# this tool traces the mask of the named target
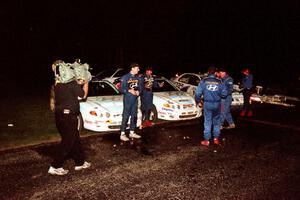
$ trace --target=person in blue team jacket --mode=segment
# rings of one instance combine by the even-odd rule
[[[152,126],[152,122],[150,120],[150,115],[153,103],[153,88],[158,88],[163,86],[163,82],[162,84],[159,84],[155,78],[156,77],[152,75],[153,71],[153,68],[151,67],[147,67],[145,73],[141,78],[142,78],[142,82],[143,88],[141,98],[141,107],[143,118],[143,126]]]
[[[226,128],[226,129],[230,129],[235,128],[235,124],[233,120],[233,118],[231,114],[232,93],[233,91],[233,81],[232,77],[228,74],[226,69],[224,68],[220,68],[219,70],[219,74],[222,81],[227,90],[228,93],[226,97],[221,99],[221,128],[223,128],[225,120],[227,121],[228,125]]]
[[[212,66],[208,70],[208,77],[202,79],[199,84],[196,90],[195,94],[195,98],[197,105],[200,101],[203,94],[203,98],[204,104],[203,102],[204,122],[204,139],[200,145],[209,146],[212,133],[213,131],[214,140],[214,144],[219,144],[220,128],[220,114],[221,98],[226,96],[227,92],[226,88],[222,83],[222,81],[215,76],[216,68]]]
[[[253,85],[253,76],[248,68],[244,68],[242,71],[243,75],[244,75],[242,79],[242,86],[243,90],[242,91],[244,99],[243,109],[240,114],[240,116],[244,117],[245,116],[251,117],[253,115],[252,111],[250,107],[250,103],[249,101],[252,93]]]
[[[137,75],[139,71],[139,65],[136,63],[134,63],[130,65],[130,72],[122,77],[121,79],[121,83],[120,90],[123,95],[123,110],[121,127],[121,131],[120,140],[124,141],[128,141],[130,139],[126,136],[125,132],[129,118],[130,116],[130,130],[129,137],[138,139],[142,137],[141,136],[135,133],[136,126],[137,122],[138,97],[140,95],[141,91],[141,79]]]

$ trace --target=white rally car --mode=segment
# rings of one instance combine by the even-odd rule
[[[153,88],[153,105],[151,115],[152,120],[155,121],[156,119],[171,120],[185,120],[198,118],[202,115],[202,111],[200,107],[196,105],[196,103],[193,96],[185,92],[179,90],[179,88],[175,86],[172,82],[165,78],[160,78],[156,79],[159,83],[164,82],[163,86],[159,88]]]
[[[87,99],[84,101],[80,102],[80,110],[81,114],[80,116],[81,124],[80,128],[84,127],[86,129],[99,132],[106,131],[116,131],[120,130],[121,120],[122,122],[123,102],[123,97],[113,84],[108,81],[104,80],[94,80],[89,83],[89,91]],[[138,115],[137,126],[140,126],[141,122],[141,113],[139,110]]]
[[[109,68],[111,69],[107,69],[100,72],[93,77],[95,78],[109,81],[110,82],[114,83],[116,79],[117,79],[128,73],[129,72],[122,68]]]
[[[153,88],[153,104],[150,117],[151,121],[156,121],[157,119],[168,120],[186,120],[198,118],[202,115],[202,111],[200,107],[196,105],[194,97],[187,93],[182,91],[177,87],[169,80],[163,77],[155,79],[160,83],[164,82],[163,86],[158,88]],[[118,84],[121,78],[119,78],[114,80],[114,84]]]
[[[183,91],[185,91],[194,96],[195,94],[196,89],[202,78],[206,77],[208,75],[206,74],[187,73],[183,73],[183,74],[171,79],[175,85]],[[241,92],[239,92],[239,88],[238,85],[234,85],[234,91],[232,94],[233,102],[232,100],[232,105],[234,106],[243,105],[244,100],[243,96]]]

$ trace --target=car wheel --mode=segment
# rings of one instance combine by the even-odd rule
[[[78,129],[80,133],[83,129],[83,120],[81,112],[78,117]]]
[[[158,118],[157,115],[157,110],[155,106],[153,104],[150,114],[150,119],[152,122],[156,122]]]

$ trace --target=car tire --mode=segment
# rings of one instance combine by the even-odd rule
[[[158,118],[157,114],[157,110],[155,106],[153,104],[151,110],[150,115],[150,119],[152,122],[156,122]]]
[[[81,132],[82,131],[84,126],[83,121],[82,114],[80,113],[78,117],[78,124],[79,122],[78,127],[79,132]]]

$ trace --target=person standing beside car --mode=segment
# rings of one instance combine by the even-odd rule
[[[152,75],[153,71],[153,68],[151,67],[147,67],[146,70],[145,74],[142,77],[142,82],[143,88],[141,98],[141,106],[143,123],[142,126],[152,126],[152,122],[150,120],[150,115],[153,103],[153,88],[163,87],[163,82],[162,84],[158,84],[158,82],[154,79],[156,78]]]
[[[121,83],[120,90],[123,95],[123,110],[121,128],[120,140],[123,141],[129,141],[129,138],[127,137],[125,132],[129,118],[130,116],[130,130],[129,137],[137,139],[141,138],[141,136],[136,133],[135,132],[137,124],[137,120],[138,98],[139,94],[140,96],[141,90],[141,78],[137,76],[140,69],[139,70],[139,65],[136,63],[132,63],[130,66],[130,72],[122,77],[121,79]]]
[[[242,82],[242,91],[244,99],[243,109],[240,114],[241,117],[247,116],[250,117],[253,115],[252,111],[250,107],[250,98],[252,93],[253,83],[253,76],[248,68],[244,68],[242,71],[243,75]]]
[[[212,66],[208,68],[208,77],[203,78],[200,82],[196,90],[195,95],[195,99],[197,104],[200,102],[202,94],[203,96],[204,126],[204,139],[200,145],[209,146],[211,137],[213,131],[214,138],[213,140],[214,144],[219,144],[220,128],[220,112],[221,98],[227,96],[227,91],[220,79],[216,78],[215,74],[216,70],[215,67]]]
[[[219,68],[219,75],[222,80],[225,87],[227,91],[227,95],[226,97],[221,99],[221,130],[224,126],[225,119],[227,121],[228,125],[226,128],[227,129],[231,129],[235,128],[235,124],[233,120],[233,118],[231,114],[232,93],[233,91],[233,81],[232,77],[228,75],[227,70],[224,68]]]
[[[91,166],[90,163],[85,161],[85,157],[82,149],[81,144],[78,127],[79,119],[78,120],[79,112],[79,102],[78,97],[82,98],[86,98],[88,91],[88,82],[84,80],[73,80],[67,83],[63,83],[58,79],[57,79],[53,88],[54,90],[54,106],[55,120],[56,126],[61,137],[61,142],[56,156],[50,166],[48,173],[54,175],[64,175],[68,173],[68,170],[64,169],[63,166],[64,162],[70,157],[75,161],[75,170],[79,170],[87,168]],[[55,62],[52,66],[52,68],[55,72],[58,78],[62,75],[59,72],[59,63]]]

